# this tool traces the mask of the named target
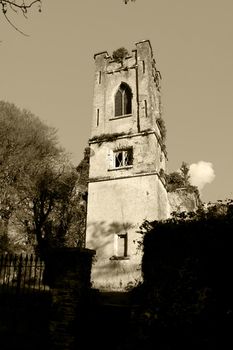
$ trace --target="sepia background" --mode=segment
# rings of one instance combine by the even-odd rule
[[[146,39],[150,40],[158,68],[162,75],[162,95],[163,115],[167,129],[168,171],[176,171],[184,161],[191,165],[192,182],[199,186],[203,201],[214,201],[233,197],[232,179],[233,175],[233,44],[233,0],[136,0],[125,5],[123,0],[74,1],[68,0],[43,0],[42,12],[35,6],[26,19],[20,14],[10,13],[9,17],[15,25],[29,36],[22,35],[16,31],[5,21],[3,16],[0,17],[0,100],[11,102],[22,108],[28,109],[48,124],[57,128],[61,145],[70,153],[74,164],[78,164],[83,156],[83,150],[87,146],[90,133],[92,110],[94,64],[93,57],[95,53],[107,50],[110,56],[114,50],[123,46],[130,52],[136,42]]]

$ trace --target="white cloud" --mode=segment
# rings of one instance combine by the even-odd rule
[[[191,164],[189,169],[190,181],[191,185],[197,186],[199,190],[202,190],[205,185],[212,182],[214,180],[215,176],[215,175],[212,162],[200,161],[199,162]]]

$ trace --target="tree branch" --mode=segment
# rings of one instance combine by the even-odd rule
[[[11,8],[18,8],[23,11],[22,12],[26,13],[28,9],[32,7],[35,3],[39,3],[40,7],[41,5],[41,0],[36,0],[32,1],[28,4],[25,4],[24,1],[20,4],[14,1],[6,0],[0,0],[0,4],[2,5],[3,14],[5,10],[6,11],[7,11],[7,7],[9,4]]]
[[[24,0],[21,0],[21,2],[18,0],[10,1],[12,0],[0,0],[0,4],[2,7],[2,12],[4,16],[7,21],[14,29],[20,33],[25,36],[29,36],[22,31],[16,26],[15,26],[9,18],[7,14],[9,8],[13,11],[17,13],[17,9],[20,9],[22,12],[23,16],[27,19],[26,13],[27,14],[28,13],[28,9],[29,9],[34,5],[37,3],[38,5],[39,3],[39,12],[41,12],[41,7],[42,3],[41,0],[33,0],[26,4]]]
[[[123,0],[126,5],[130,0]],[[131,0],[131,2],[135,2],[137,0]]]
[[[23,35],[28,37],[29,35],[25,33],[15,26],[9,19],[6,14],[7,13],[3,13],[5,18],[10,25],[17,31]]]

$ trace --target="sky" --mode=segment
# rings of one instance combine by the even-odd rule
[[[26,108],[50,125],[57,129],[60,144],[70,153],[75,166],[82,160],[84,148],[88,145],[90,134],[93,98],[94,64],[94,54],[105,50],[111,55],[114,50],[122,46],[127,48],[129,52],[135,48],[135,43],[142,40],[150,40],[157,66],[162,76],[162,97],[163,115],[167,130],[168,172],[177,171],[183,161],[190,165],[193,183],[199,185],[202,200],[206,202],[229,198],[233,198],[233,142],[232,138],[233,120],[233,0],[136,0],[125,5],[123,0],[85,0],[81,1],[61,0],[42,0],[43,4],[41,14],[36,6],[30,12],[27,20],[20,14],[8,12],[8,16],[15,25],[29,36],[22,35],[16,31],[0,15],[0,100],[11,102],[21,108]]]

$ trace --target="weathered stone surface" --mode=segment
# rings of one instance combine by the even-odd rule
[[[178,189],[177,190],[172,192],[168,192],[168,197],[170,209],[170,213],[175,212],[179,213],[184,212],[182,211],[189,212],[196,211],[198,207],[200,204],[200,200],[198,195],[194,192],[188,192],[185,188]]]
[[[169,209],[166,189],[159,174],[166,169],[166,155],[161,146],[163,141],[160,128],[158,127],[156,119],[161,116],[159,75],[154,60],[150,43],[148,40],[136,43],[136,49],[120,63],[115,61],[105,52],[95,55],[95,72],[93,114],[90,145],[90,161],[88,195],[87,224],[86,243],[87,247],[96,250],[96,260],[92,269],[92,278],[93,286],[101,290],[118,291],[123,291],[141,280],[141,263],[142,251],[138,250],[138,241],[142,238],[137,231],[144,220],[159,220],[169,217]],[[131,92],[131,114],[115,116],[115,96],[122,83],[126,84]],[[115,151],[132,148],[133,160],[129,166],[116,167],[114,161]],[[123,255],[119,253],[119,246],[123,244],[119,238],[125,237],[124,245],[125,249]]]

